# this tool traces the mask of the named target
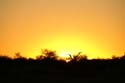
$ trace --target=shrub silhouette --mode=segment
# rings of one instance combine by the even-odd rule
[[[0,55],[0,61],[2,62],[3,61],[7,61],[12,59],[6,55]]]
[[[15,59],[22,58],[26,58],[22,56],[20,52],[19,52],[15,53],[14,59],[15,57]]]
[[[124,55],[119,58],[125,60],[125,53]]]
[[[68,55],[71,57],[69,59],[72,61],[78,61],[83,60],[87,60],[87,56],[86,55],[82,55],[80,51],[78,54],[74,55]]]
[[[125,54],[121,56],[117,56],[113,55],[112,58],[114,60],[125,60]]]
[[[43,60],[45,57],[41,55],[37,55],[39,56],[36,56],[36,60]]]

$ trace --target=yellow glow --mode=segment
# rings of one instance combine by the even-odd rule
[[[62,57],[70,57],[66,54],[77,54],[78,52],[82,52],[82,54],[86,54],[87,55],[89,59],[94,58],[108,58],[112,56],[113,55],[118,55],[118,56],[122,55],[125,51],[125,31],[123,17],[124,19],[125,14],[123,4],[124,6],[123,0],[4,0],[0,0],[0,50],[0,54],[14,56],[15,52],[21,52],[22,55],[26,57],[30,57],[35,58],[35,56],[40,55],[42,49],[46,48],[49,49],[57,51],[57,54]]]
[[[61,36],[56,38],[53,38],[44,44],[46,46],[44,47],[52,50],[56,50],[58,55],[63,58],[68,58],[70,53],[72,55],[77,54],[79,54],[77,53],[82,52],[82,54],[84,54],[88,55],[89,60],[90,59],[93,58],[97,58],[101,55],[99,54],[103,54],[100,56],[104,58],[108,57],[104,55],[109,55],[104,52],[106,52],[105,49],[99,47],[101,46],[98,45],[94,46],[94,44],[93,46],[94,42],[90,42],[92,43],[84,41],[79,37],[80,38],[74,36],[76,35],[73,35],[73,37],[63,36],[65,37]]]

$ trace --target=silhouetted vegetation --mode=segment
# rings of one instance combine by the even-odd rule
[[[103,82],[116,81],[120,82],[121,80],[124,81],[125,75],[125,55],[124,55],[120,57],[113,56],[112,59],[96,59],[88,60],[86,55],[81,55],[81,53],[79,53],[76,55],[69,55],[70,59],[69,63],[64,60],[58,59],[58,57],[55,51],[45,50],[43,50],[41,54],[42,55],[37,56],[36,59],[26,58],[22,57],[20,53],[16,53],[16,58],[14,59],[10,58],[6,56],[0,56],[0,80],[6,82],[13,82],[17,83],[30,82],[54,82],[52,81],[61,82],[83,82],[98,82],[98,81],[102,83]]]

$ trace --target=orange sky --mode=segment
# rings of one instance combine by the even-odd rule
[[[95,57],[106,58],[110,57],[113,55],[122,55],[125,51],[125,33],[124,20],[123,20],[125,16],[125,4],[124,0],[0,0],[0,54],[4,54],[13,56],[16,52],[21,52],[22,55],[29,57],[35,57],[35,56],[40,54],[42,47],[42,49],[46,48],[50,49],[55,50],[59,53],[78,53],[80,50],[90,58],[97,58]]]

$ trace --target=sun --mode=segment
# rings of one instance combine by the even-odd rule
[[[65,51],[63,52],[59,52],[58,55],[62,58],[68,58],[70,54],[71,55],[72,55],[74,54],[70,51]]]

